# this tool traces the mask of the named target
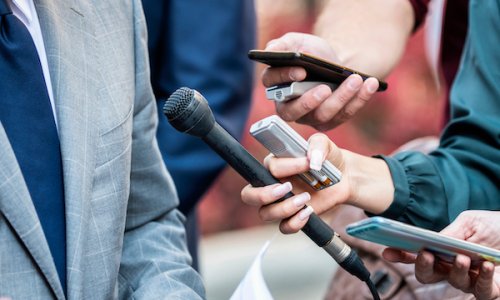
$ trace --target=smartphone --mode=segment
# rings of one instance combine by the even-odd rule
[[[304,138],[300,135],[282,119],[276,115],[272,115],[253,124],[250,129],[250,134],[277,157],[305,157],[307,154],[307,149],[308,145]],[[329,187],[340,181],[341,177],[341,173],[330,161],[325,161],[320,171],[313,170],[299,175],[299,177],[314,189],[319,190]]]
[[[301,81],[299,82],[295,82],[278,85],[266,88],[266,96],[269,100],[273,100],[277,102],[285,102],[299,97],[307,91],[319,85],[324,84],[330,87],[332,91],[339,85],[327,82],[307,81]]]
[[[424,249],[432,252],[442,259],[451,263],[457,254],[462,254],[470,257],[472,264],[476,266],[483,261],[490,261],[496,264],[500,264],[500,251],[492,248],[446,236],[437,232],[420,228],[407,224],[381,217],[373,217],[351,224],[346,227],[346,232],[354,237],[391,247],[412,252],[417,252]]]
[[[261,62],[273,67],[298,66],[302,67],[306,70],[307,74],[305,81],[317,81],[330,82],[336,84],[340,84],[349,76],[353,74],[358,74],[365,80],[371,76],[336,64],[306,53],[298,52],[290,52],[286,51],[282,52],[274,51],[250,50],[248,56],[250,59]],[[378,91],[385,91],[388,86],[386,82],[379,80],[379,86]]]

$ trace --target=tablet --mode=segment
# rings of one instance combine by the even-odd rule
[[[424,249],[432,252],[442,259],[449,262],[453,262],[455,256],[459,253],[470,257],[474,266],[483,261],[490,261],[496,264],[500,264],[500,251],[495,249],[458,239],[443,235],[437,232],[420,228],[400,222],[380,217],[373,217],[348,225],[345,231],[350,235],[362,239],[394,248],[411,252],[417,252]]]

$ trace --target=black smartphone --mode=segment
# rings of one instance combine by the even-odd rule
[[[319,81],[330,82],[336,84],[340,84],[349,76],[353,74],[358,74],[365,80],[371,76],[333,63],[306,53],[296,52],[262,51],[264,50],[250,50],[247,56],[251,59],[268,65],[274,67],[299,66],[304,68],[308,74],[304,81]],[[379,86],[378,91],[385,91],[388,86],[386,82],[379,80]]]

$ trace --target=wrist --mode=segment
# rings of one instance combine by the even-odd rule
[[[344,166],[343,175],[349,183],[349,194],[346,203],[363,209],[371,213],[378,214],[382,213],[390,206],[394,199],[394,192],[395,190],[390,171],[388,166],[384,160],[358,154],[345,150],[341,150],[344,158]]]

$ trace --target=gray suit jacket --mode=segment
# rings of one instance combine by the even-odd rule
[[[79,1],[75,0],[35,0],[45,44],[53,87],[62,153],[65,189],[67,257],[67,295],[69,299],[159,298],[178,299],[194,299],[202,297],[204,293],[200,277],[189,265],[190,258],[186,251],[182,216],[175,208],[178,203],[174,187],[162,161],[155,138],[157,121],[156,107],[149,80],[145,25],[140,1],[114,0]],[[44,234],[19,167],[4,130],[0,123],[0,296],[9,296],[15,299],[63,299],[64,295]]]

